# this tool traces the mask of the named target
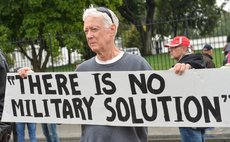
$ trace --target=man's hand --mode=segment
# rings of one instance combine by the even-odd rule
[[[169,70],[174,70],[176,74],[179,74],[180,75],[184,73],[187,69],[191,69],[192,68],[190,64],[181,63],[177,63],[176,65],[175,63],[175,66]]]
[[[22,78],[27,77],[27,76],[29,72],[33,72],[31,68],[29,67],[25,67],[21,68],[17,71]]]

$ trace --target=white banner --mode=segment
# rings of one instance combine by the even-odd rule
[[[47,123],[89,124],[120,126],[159,126],[176,127],[180,126],[199,127],[230,127],[230,115],[229,111],[230,105],[230,68],[214,69],[192,70],[187,71],[181,76],[177,75],[172,71],[149,71],[93,72],[81,72],[49,73],[30,73],[27,78],[22,79],[17,73],[9,73],[7,77],[7,83],[4,110],[2,120],[10,122],[24,122]]]

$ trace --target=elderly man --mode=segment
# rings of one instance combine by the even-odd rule
[[[110,10],[104,7],[99,7],[95,8],[91,7],[84,11],[83,17],[84,25],[84,32],[85,32],[88,44],[91,50],[96,53],[96,56],[86,61],[79,65],[76,71],[130,71],[151,70],[151,66],[140,56],[129,54],[119,50],[115,45],[115,42],[114,42],[118,27],[119,21],[115,14]],[[121,127],[109,126],[87,125],[83,125],[82,128],[83,131],[82,134],[81,142],[147,142],[147,128],[143,127]],[[184,64],[177,64],[175,67],[175,72],[180,74],[183,73],[188,65]]]
[[[115,37],[118,29],[119,21],[116,15],[110,10],[104,7],[95,7],[91,6],[91,7],[85,10],[83,16],[84,26],[84,30],[89,47],[92,51],[96,53],[96,56],[86,61],[79,65],[76,70],[77,72],[98,71],[133,71],[152,70],[151,66],[147,62],[143,57],[136,55],[126,53],[118,49],[115,45]],[[147,142],[147,136],[148,136],[146,127],[121,127],[117,126],[97,125],[82,125],[82,134],[80,142]],[[178,74],[182,74],[190,66],[183,63],[177,63],[173,69]],[[19,70],[19,74],[23,77],[25,77],[30,68],[23,68]],[[126,95],[125,93],[121,95]]]
[[[171,42],[165,45],[165,47],[167,47],[169,51],[170,56],[174,59],[179,63],[185,63],[187,67],[187,68],[191,68],[198,69],[204,68],[204,63],[203,59],[202,54],[198,54],[192,53],[189,51],[190,45],[191,47],[190,42],[188,38],[184,36],[176,36]],[[182,142],[204,142],[204,138],[205,128],[193,128],[185,127],[181,127],[179,128],[182,140]]]

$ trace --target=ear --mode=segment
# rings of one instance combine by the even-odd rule
[[[189,47],[181,47],[183,48],[185,52],[189,51]]]
[[[114,35],[115,33],[117,28],[115,24],[112,24],[111,28],[110,28],[113,33]]]

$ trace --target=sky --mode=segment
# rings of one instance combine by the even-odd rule
[[[230,11],[230,0],[227,1],[229,2],[225,5],[224,10],[228,11],[229,13]],[[219,6],[225,1],[227,0],[216,0],[218,6]]]

